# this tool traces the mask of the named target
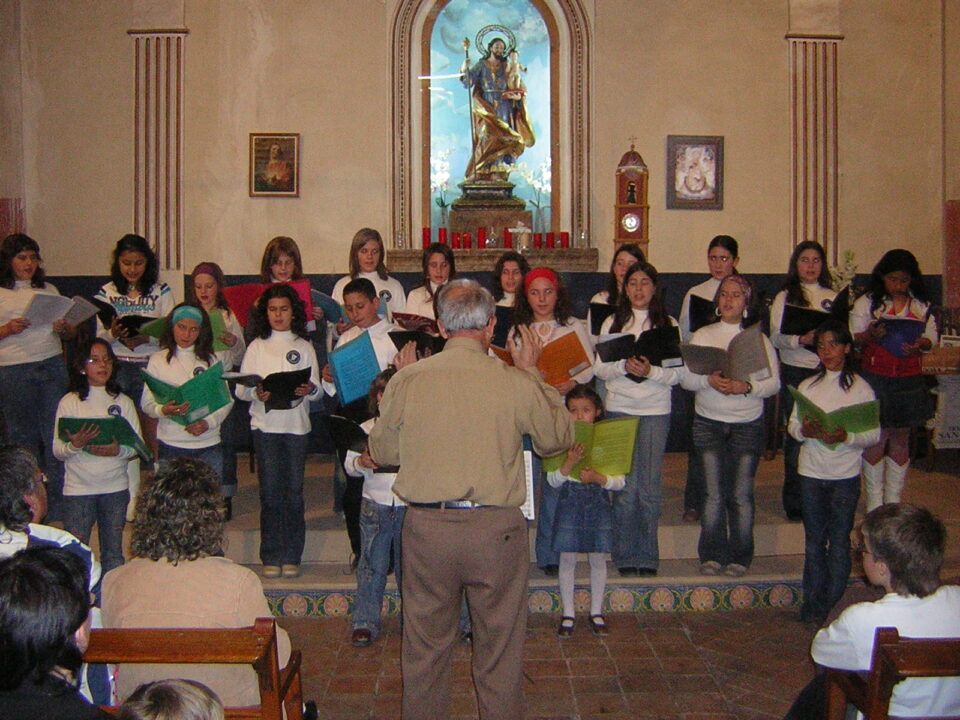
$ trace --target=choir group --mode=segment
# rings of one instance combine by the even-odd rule
[[[660,274],[636,245],[619,246],[611,263],[607,288],[593,297],[586,320],[575,317],[561,275],[546,267],[531,268],[522,254],[508,250],[497,260],[489,285],[500,310],[490,350],[508,359],[504,348],[521,340],[516,328],[526,325],[543,348],[567,348],[543,374],[563,398],[574,422],[619,418],[635,419],[632,460],[626,473],[602,473],[583,464],[588,451],[580,442],[538,477],[536,563],[560,582],[563,616],[558,632],[565,637],[573,633],[573,577],[578,552],[590,562],[591,629],[606,633],[602,610],[608,555],[624,577],[655,576],[659,560],[657,533],[662,501],[661,475],[676,385],[692,393],[691,446],[683,519],[700,522],[699,572],[739,578],[753,561],[754,477],[764,442],[764,400],[779,394],[785,428],[783,505],[788,518],[805,523],[804,619],[821,622],[843,593],[850,571],[850,535],[863,479],[867,509],[899,500],[907,472],[909,431],[929,417],[929,397],[920,372],[920,356],[937,342],[937,332],[917,260],[907,249],[884,253],[862,294],[834,289],[823,247],[811,240],[795,247],[784,283],[767,312],[750,280],[738,273],[738,243],[722,234],[707,247],[709,278],[686,292],[678,319],[668,316]],[[454,252],[445,244],[433,243],[422,251],[423,284],[408,295],[385,266],[380,233],[364,227],[351,241],[348,275],[337,281],[327,307],[305,278],[298,246],[286,236],[272,239],[264,251],[258,289],[241,308],[216,262],[195,266],[181,304],[160,277],[157,258],[144,238],[126,234],[114,247],[109,280],[95,296],[98,331],[64,362],[62,342],[78,335],[67,319],[31,323],[31,303],[36,295],[59,295],[45,279],[39,244],[24,234],[10,235],[0,245],[0,398],[8,441],[36,450],[49,483],[51,515],[84,544],[97,524],[104,572],[123,564],[122,533],[143,465],[155,454],[160,467],[179,456],[202,460],[220,476],[227,515],[236,485],[236,446],[248,422],[258,463],[262,575],[269,578],[299,576],[305,536],[303,485],[308,440],[318,416],[347,415],[369,433],[391,376],[426,353],[422,340],[396,341],[404,328],[443,334],[435,324],[437,295],[456,274]],[[404,501],[391,491],[397,468],[378,467],[363,445],[341,446],[338,481],[357,567],[358,597],[354,618],[354,645],[367,645],[377,636],[384,584],[392,567],[399,575]],[[338,351],[357,340],[371,344],[377,372],[359,402],[347,396],[337,366]],[[119,432],[114,417],[133,433]]]

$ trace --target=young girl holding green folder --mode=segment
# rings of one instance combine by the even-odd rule
[[[177,388],[207,370],[219,361],[213,350],[213,337],[209,317],[202,308],[182,302],[169,315],[160,340],[162,349],[151,356],[146,369],[147,375]],[[203,460],[221,477],[223,462],[220,427],[233,405],[232,401],[201,418],[185,424],[183,420],[191,411],[189,404],[158,400],[147,382],[140,402],[144,413],[159,420],[157,434],[159,443],[158,458],[161,465],[175,457],[190,457]]]
[[[802,411],[798,402],[792,410],[787,431],[801,444],[798,467],[801,484],[802,514],[805,536],[802,620],[820,625],[846,589],[850,571],[850,536],[860,492],[861,455],[863,448],[876,444],[880,436],[879,417],[874,427],[861,427],[864,423],[831,429]],[[801,382],[797,392],[826,413],[875,401],[876,397],[870,385],[851,369],[852,336],[847,327],[839,321],[829,319],[815,331],[814,344],[821,364],[817,374]]]
[[[559,489],[558,505],[552,530],[552,549],[559,553],[559,583],[562,606],[562,619],[557,631],[560,638],[573,636],[575,620],[573,598],[577,553],[587,553],[590,566],[591,604],[589,620],[592,631],[599,636],[608,634],[602,611],[606,580],[606,562],[613,545],[612,511],[608,491],[622,490],[625,483],[624,475],[605,475],[592,468],[584,467],[575,478],[574,468],[587,456],[584,444],[576,443],[568,451],[559,468],[547,473],[547,480],[551,487]],[[602,401],[595,391],[586,385],[578,384],[565,396],[565,403],[575,421],[593,423],[604,416]]]
[[[58,434],[53,443],[53,452],[58,459],[64,462],[64,529],[87,545],[94,522],[98,525],[100,553],[103,573],[123,564],[122,538],[127,506],[130,497],[127,464],[135,455],[134,449],[116,443],[102,444],[94,442],[101,431],[91,422],[73,433]],[[119,363],[108,341],[96,337],[79,350],[71,370],[71,390],[59,401],[54,427],[59,428],[61,418],[84,418],[97,419],[121,416],[139,435],[140,429],[137,411],[131,399],[122,393],[117,378]]]

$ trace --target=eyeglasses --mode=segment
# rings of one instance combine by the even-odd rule
[[[721,255],[717,256],[713,255],[708,255],[708,261],[724,263],[728,262],[732,260],[732,256],[726,255]]]
[[[102,363],[106,365],[112,365],[114,361],[110,357],[99,358],[95,357],[91,357],[86,359],[85,363],[88,365],[92,365],[98,363]]]

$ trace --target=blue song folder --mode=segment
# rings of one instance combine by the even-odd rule
[[[363,332],[360,336],[334,349],[329,356],[329,362],[340,401],[344,405],[367,395],[371,383],[380,372],[379,364],[368,332]]]

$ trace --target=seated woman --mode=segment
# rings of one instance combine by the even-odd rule
[[[225,628],[251,626],[257,618],[271,615],[259,578],[250,570],[220,556],[223,542],[223,509],[218,478],[205,462],[187,458],[173,458],[157,474],[153,482],[142,491],[138,500],[131,547],[135,559],[107,574],[102,582],[104,626],[110,628]],[[251,667],[224,665],[122,665],[117,672],[118,696],[127,697],[140,683],[167,678],[188,678],[205,684],[217,693],[226,707],[258,705],[260,701],[256,675]],[[282,667],[290,657],[290,641],[284,630],[278,630],[278,656]]]
[[[111,717],[83,699],[77,691],[77,675],[89,637],[89,615],[88,570],[83,560],[60,547],[40,546],[26,549],[0,562],[0,720],[97,720]]]

